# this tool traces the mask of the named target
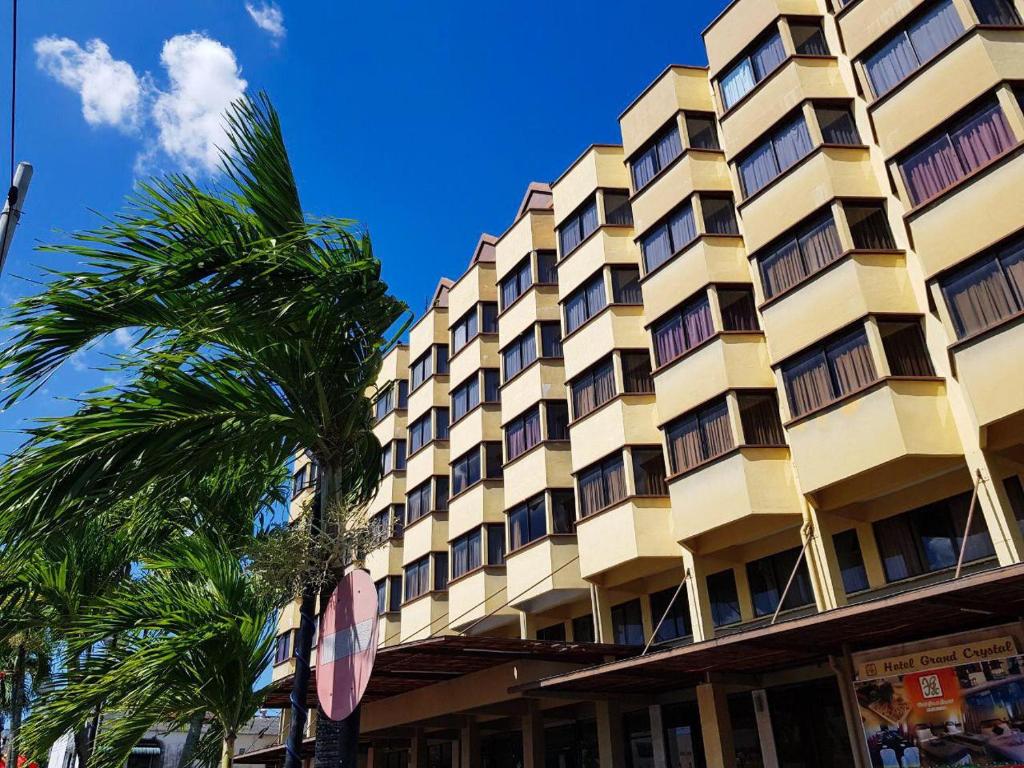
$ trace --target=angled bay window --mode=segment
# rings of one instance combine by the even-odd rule
[[[622,351],[621,360],[623,372],[623,391],[627,394],[646,394],[654,392],[650,354],[644,349],[643,351]]]
[[[544,285],[557,285],[558,282],[556,265],[557,261],[557,255],[555,251],[549,250],[536,251],[537,265],[537,284]]]
[[[378,395],[374,403],[374,412],[375,420],[379,422],[394,410],[394,391],[393,387],[389,387]]]
[[[415,390],[425,382],[433,373],[433,349],[426,352],[416,359],[410,366],[410,389]]]
[[[663,450],[659,447],[632,447],[630,450],[633,468],[634,485],[636,494],[640,496],[667,496],[669,492],[667,486]]]
[[[815,601],[805,558],[801,559],[799,567],[796,567],[801,548],[797,547],[752,561],[747,563],[746,568],[755,617],[772,615],[779,606],[780,600],[795,566],[797,571],[789,586],[785,601],[781,604],[781,610],[791,610],[811,604]]]
[[[508,523],[510,534],[510,551],[514,551],[542,537],[547,535],[545,495],[542,493],[512,508],[508,513]]]
[[[449,568],[448,552],[437,552],[431,554],[434,575],[433,582],[433,589],[436,591],[443,591],[447,589]]]
[[[607,301],[603,271],[599,271],[566,298],[564,308],[566,335],[572,333],[607,305]]]
[[[454,539],[451,544],[451,561],[452,579],[458,578],[469,572],[479,568],[483,565],[482,556],[482,528],[477,528]]]
[[[483,384],[483,403],[500,403],[500,371],[497,369],[483,369],[481,373]]]
[[[737,400],[743,434],[743,444],[753,446],[780,446],[786,443],[781,421],[776,393],[772,391],[765,392],[742,392],[738,394]]]
[[[640,285],[640,276],[638,267],[623,266],[625,267],[612,267],[610,273],[613,302],[617,304],[642,305],[643,301]]]
[[[498,320],[497,322],[498,310],[496,302],[483,302],[479,304],[480,316],[480,332],[487,334],[496,334],[498,331]]]
[[[738,169],[744,196],[749,198],[807,155],[813,148],[811,138],[802,112],[772,130],[770,134],[751,150],[747,151],[738,161]]]
[[[424,556],[404,567],[405,602],[408,602],[429,592],[431,587],[430,576],[430,556]]]
[[[850,529],[833,535],[832,540],[843,583],[844,589],[847,595],[866,590],[870,586],[856,529]]]
[[[479,327],[478,308],[475,306],[459,318],[451,328],[451,351],[454,354],[461,350],[471,339],[475,338],[479,331]]]
[[[1024,237],[1015,237],[1009,241],[989,250],[943,276],[939,282],[957,337],[962,339],[992,327],[1024,311]]]
[[[506,382],[534,362],[537,358],[537,349],[535,328],[531,326],[502,350],[502,356],[504,372],[504,378]]]
[[[413,422],[408,427],[408,454],[413,454],[420,450],[426,444],[431,441],[433,435],[432,426],[433,422],[432,417],[432,412],[428,412]]]
[[[951,0],[940,0],[929,5],[890,34],[864,61],[864,67],[875,96],[880,97],[887,93],[946,48],[964,32],[964,26]]]
[[[573,419],[581,418],[615,397],[616,393],[613,359],[609,357],[588,369],[574,379],[570,384]]]
[[[481,480],[481,453],[480,446],[476,446],[465,454],[455,459],[451,464],[451,494],[457,494]]]
[[[742,287],[720,287],[716,288],[722,320],[722,326],[725,331],[758,331],[759,326],[752,288]]]
[[[714,150],[720,150],[716,119],[713,113],[686,113],[685,120],[689,143],[689,147],[693,149]]]
[[[539,406],[534,406],[504,426],[507,461],[511,461],[540,443],[541,439]]]
[[[610,614],[614,639],[615,644],[624,645],[643,646],[645,641],[643,628],[641,604],[639,598],[611,607]]]
[[[452,423],[456,422],[463,417],[480,403],[480,382],[478,372],[474,374],[451,391],[451,411]]]
[[[601,192],[603,198],[605,217],[605,223],[614,226],[632,226],[633,219],[628,190],[618,190],[606,189]]]
[[[579,246],[581,242],[598,229],[598,216],[596,195],[593,195],[569,217],[559,225],[558,232],[561,258],[565,258]]]
[[[500,566],[505,565],[506,546],[505,541],[505,525],[502,523],[489,523],[484,526],[486,530],[487,545],[486,562],[488,566]]]
[[[569,440],[568,424],[569,420],[567,402],[551,400],[546,400],[544,404],[546,433],[546,440]]]
[[[739,235],[732,195],[701,193],[700,199],[705,231],[709,234],[720,235]]]
[[[757,259],[765,298],[771,298],[800,283],[840,257],[843,251],[833,215],[830,210],[814,216],[768,246]]]
[[[426,515],[431,511],[432,489],[432,477],[407,493],[406,500],[406,525],[410,524]]]
[[[710,337],[715,333],[707,291],[705,290],[690,300],[679,309],[654,324],[651,329],[653,337],[656,366],[660,367],[678,358]]]
[[[697,229],[691,201],[687,201],[670,213],[667,218],[642,237],[640,243],[645,273],[649,273],[678,253],[697,238]]]
[[[616,503],[627,497],[626,477],[623,456],[621,452],[604,459],[580,471],[578,479],[580,510],[580,518],[582,519]]]
[[[653,593],[649,596],[652,620],[655,625],[662,621],[654,638],[654,643],[662,643],[690,636],[692,633],[688,602],[687,590],[685,586],[677,592],[677,588],[673,587]]]
[[[666,438],[668,445],[671,470],[673,474],[677,474],[724,454],[733,449],[734,442],[729,419],[728,406],[724,396],[669,423],[665,428]]]
[[[724,108],[728,110],[737,103],[761,81],[777,68],[787,58],[778,28],[774,28],[746,51],[719,79],[719,86]]]
[[[549,491],[550,497],[552,524],[552,533],[559,534],[574,534],[575,506],[575,495],[572,489],[555,489]]]
[[[884,204],[868,202],[850,202],[844,201],[842,206],[850,231],[855,249],[864,250],[896,250],[896,245],[889,224]]]
[[[406,440],[394,440],[384,445],[382,449],[382,474],[386,475],[394,471],[400,471],[405,469],[406,465]]]
[[[864,327],[859,326],[846,331],[784,363],[781,368],[791,414],[795,418],[825,406],[876,381],[877,377]]]
[[[529,255],[515,267],[511,273],[501,280],[499,288],[502,310],[506,309],[518,299],[532,284],[531,269],[531,261]]]
[[[936,197],[971,173],[1009,151],[1018,143],[999,104],[990,98],[979,107],[975,107],[969,114],[956,121],[952,121],[939,132],[929,136],[896,159],[912,205],[919,205]]]
[[[630,161],[630,166],[634,190],[638,191],[645,187],[657,174],[682,154],[683,149],[678,127],[673,117],[672,123],[663,129],[639,151],[635,158]]]
[[[796,54],[807,56],[828,56],[829,52],[821,22],[813,20],[803,21],[789,20],[789,27],[793,41]]]
[[[1022,24],[1021,18],[1014,5],[1013,0],[971,0],[971,3],[979,17],[979,21],[983,24],[997,26],[1018,26]]]
[[[815,103],[814,110],[824,144],[847,145],[861,145],[861,140],[851,108],[848,104]]]
[[[563,358],[563,351],[561,341],[561,324],[557,321],[546,321],[540,323],[541,353],[541,358]]]
[[[449,347],[445,344],[439,344],[434,346],[435,368],[435,374],[442,375],[448,374],[449,370]]]
[[[917,377],[934,377],[934,369],[927,350],[920,319],[915,317],[906,319],[890,318],[878,319],[878,327],[890,373],[894,376]]]
[[[450,416],[448,408],[434,408],[434,413],[435,429],[434,433],[437,440],[448,440],[449,436],[449,424]]]
[[[735,572],[731,569],[708,575],[706,579],[707,588],[713,625],[717,627],[738,623],[742,619],[735,578]]]

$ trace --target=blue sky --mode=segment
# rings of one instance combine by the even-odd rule
[[[310,212],[357,218],[369,227],[392,289],[419,313],[440,274],[456,277],[464,270],[480,232],[501,233],[511,221],[528,181],[552,181],[592,142],[618,142],[617,114],[669,63],[705,64],[699,33],[721,8],[722,2],[654,2],[635,7],[605,2],[505,3],[279,2],[280,19],[255,10],[261,28],[241,0],[176,0],[172,3],[33,0],[19,4],[18,158],[34,163],[35,176],[23,219],[0,284],[0,307],[31,291],[42,267],[69,268],[64,258],[34,251],[36,243],[61,241],[63,233],[91,225],[91,210],[114,213],[141,174],[186,168],[203,176],[216,121],[211,122],[213,105],[241,89],[268,91],[280,112],[305,205]],[[71,408],[66,399],[104,382],[110,375],[94,369],[125,340],[111,338],[58,373],[37,396],[0,415],[0,453],[15,448],[26,420]],[[0,0],[0,172],[6,183],[9,109],[9,0]]]

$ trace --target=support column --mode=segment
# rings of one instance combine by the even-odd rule
[[[460,765],[466,768],[474,768],[481,764],[480,747],[480,736],[479,727],[475,718],[469,717],[461,729],[459,746],[460,752]]]
[[[983,517],[993,543],[1000,566],[1022,562],[1024,558],[1024,538],[1016,521],[1012,503],[1007,494],[1003,480],[1005,476],[1013,473],[1002,468],[998,459],[993,458],[984,451],[980,451],[973,456],[967,455],[967,462],[972,474],[972,482],[976,482],[979,469],[983,478],[978,490],[978,499],[971,530],[980,530],[978,517]]]
[[[596,641],[600,643],[614,643],[614,634],[612,628],[610,608],[605,591],[595,585],[590,586],[595,625]]]
[[[731,721],[729,716],[726,695],[720,684],[705,683],[697,686],[696,690],[698,707],[704,743],[707,768],[736,768],[735,748],[733,739]]]
[[[762,688],[752,691],[755,717],[759,740],[761,747],[764,768],[778,768],[778,759],[766,693]]]
[[[668,768],[668,758],[666,749],[661,705],[652,705],[648,707],[649,713],[653,759],[653,768]]]
[[[422,728],[415,728],[411,739],[410,752],[409,768],[428,768],[428,743],[426,735]]]
[[[862,731],[862,722],[859,707],[853,685],[852,662],[848,654],[841,657],[830,657],[829,661],[836,676],[847,729],[854,760],[854,768],[871,768],[872,763]]]
[[[537,701],[531,699],[528,703],[528,711],[522,718],[522,740],[523,768],[544,768],[545,764],[544,722],[542,711]]]
[[[371,743],[367,756],[367,768],[384,768],[385,764],[385,754],[383,749]]]
[[[595,703],[596,724],[598,735],[598,745],[599,763],[602,768],[625,768],[625,751],[622,727],[622,714],[618,703],[610,701],[599,701]]]
[[[694,642],[700,642],[714,637],[714,628],[706,585],[707,570],[699,558],[683,547],[682,552],[684,566],[690,573],[686,588]]]

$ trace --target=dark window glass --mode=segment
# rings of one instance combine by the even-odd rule
[[[424,594],[430,590],[430,556],[425,556],[404,567],[405,602],[409,601]]]
[[[905,321],[891,320],[877,322],[890,372],[893,376],[928,377],[935,375],[926,346],[920,320],[914,319]]]
[[[578,481],[581,519],[617,503],[626,497],[627,492],[623,458],[621,454],[617,454],[580,471]]]
[[[868,589],[869,585],[857,533],[855,528],[833,535],[833,543],[842,577],[845,593],[850,594]]]
[[[484,444],[484,471],[485,477],[494,479],[501,478],[503,474],[502,465],[503,461],[502,446],[500,442],[488,442]]]
[[[505,525],[501,523],[489,524],[485,525],[487,532],[487,564],[493,566],[500,566],[505,564]]]
[[[449,363],[449,350],[448,345],[438,344],[440,345],[435,345],[435,355],[436,359],[435,370],[436,374],[447,374],[449,371],[448,361]]]
[[[701,194],[700,200],[705,229],[708,234],[727,235],[739,235],[735,214],[735,209],[732,196]]]
[[[442,591],[447,589],[448,579],[448,552],[432,554],[434,573],[433,589],[436,591]]]
[[[482,566],[481,535],[481,529],[477,528],[453,540],[451,546],[452,578],[457,578],[469,572]]]
[[[404,534],[405,514],[405,504],[395,504],[391,506],[391,538],[398,539],[402,539]]]
[[[574,533],[575,507],[575,498],[572,490],[550,490],[552,514],[552,533],[563,534],[569,534]]]
[[[774,29],[766,36],[753,45],[719,80],[719,86],[724,106],[727,110],[736,104],[762,80],[779,66],[787,56],[778,30]]]
[[[844,203],[843,208],[852,236],[854,248],[865,250],[894,250],[896,246],[889,224],[885,209],[882,204],[863,203]]]
[[[547,535],[544,494],[541,494],[513,508],[509,513],[510,551],[514,551],[529,543]]]
[[[820,22],[797,22],[791,21],[789,25],[796,53],[802,55],[827,56],[829,52],[822,27]]]
[[[633,225],[633,220],[628,191],[624,190],[604,190],[603,194],[606,224],[629,226]]]
[[[480,323],[480,329],[482,333],[488,333],[493,334],[498,332],[498,324],[497,317],[498,311],[497,304],[493,302],[485,302],[480,304],[480,310],[481,314]]]
[[[308,465],[303,465],[293,474],[292,483],[292,492],[293,496],[297,495],[307,488]]]
[[[792,416],[796,417],[815,410],[864,387],[878,379],[871,356],[866,335],[863,327],[858,327],[829,343],[804,353],[795,359],[782,365],[783,377]]]
[[[556,251],[538,251],[536,255],[537,259],[538,283],[543,284],[558,284],[556,263],[557,259]]]
[[[571,333],[581,326],[605,307],[607,303],[603,273],[599,272],[591,278],[581,287],[567,297],[564,308],[566,334]]]
[[[772,615],[778,606],[783,592],[796,566],[796,572],[781,610],[790,610],[813,603],[814,599],[805,557],[800,559],[801,547],[794,548],[747,563],[746,567],[755,616]],[[797,567],[798,557],[801,561]]]
[[[835,675],[802,683],[769,688],[767,692],[767,708],[772,714],[771,723],[779,766],[798,768],[854,768],[853,751],[851,747],[841,698]],[[914,761],[907,752],[902,752],[902,760],[890,764],[899,766],[912,765],[918,761],[922,765],[953,765],[944,758],[931,759],[929,743],[931,739],[921,739],[919,755],[923,759]],[[893,727],[883,739],[872,751],[877,756],[889,743],[899,747],[910,746],[907,742],[890,741],[894,737],[899,738],[900,728]],[[886,761],[880,761],[879,765],[887,766]],[[888,730],[883,725],[882,734]]]
[[[537,630],[536,635],[537,640],[552,642],[564,642],[566,639],[566,630],[564,622],[559,623]]]
[[[569,420],[567,403],[562,401],[546,401],[545,405],[547,440],[569,440],[569,435],[568,424]]]
[[[502,351],[505,381],[509,380],[537,359],[536,336],[534,327],[530,327]]]
[[[719,627],[740,622],[741,616],[733,569],[729,569],[708,576],[706,580],[711,610],[713,625]]]
[[[374,403],[374,413],[376,421],[380,421],[394,409],[394,391],[393,387],[389,387],[378,396]]]
[[[732,728],[732,736],[738,765],[762,768],[763,759],[758,726],[752,694],[748,692],[733,693],[727,697],[727,707]],[[785,763],[786,768],[821,768],[816,765],[794,764]]]
[[[507,276],[500,283],[501,308],[505,309],[527,290],[532,283],[530,267],[530,257],[528,256]]]
[[[758,260],[765,297],[770,299],[796,285],[837,259],[843,252],[832,214],[828,211],[802,223],[789,233],[767,247]]]
[[[389,587],[390,593],[389,597],[390,603],[390,612],[396,612],[400,610],[402,599],[402,595],[403,577],[401,575],[389,577]]]
[[[408,404],[409,383],[405,380],[398,381],[398,403],[397,407],[400,409],[406,409]]]
[[[435,428],[435,435],[437,440],[447,440],[449,436],[449,429],[450,413],[448,408],[434,408]]]
[[[759,327],[752,288],[721,288],[717,290],[722,318],[723,329],[727,331],[757,331]]]
[[[663,451],[658,447],[646,448],[635,447],[631,449],[634,479],[634,483],[637,495],[646,496],[667,496],[668,492]]]
[[[640,285],[639,269],[634,267],[613,267],[611,271],[612,294],[614,303],[641,305],[643,301]]]
[[[484,385],[484,389],[483,402],[494,403],[500,402],[500,372],[496,369],[484,369],[482,373]]]
[[[634,600],[611,607],[611,619],[615,644],[643,646],[645,641],[642,620],[642,612],[640,600],[635,598]]]
[[[377,600],[377,610],[378,616],[387,612],[387,598],[388,594],[387,589],[387,578],[377,581],[375,584]]]
[[[449,480],[448,476],[434,477],[434,509],[437,511],[447,511],[450,492],[449,487]]]
[[[781,423],[776,392],[753,393],[745,392],[737,396],[743,432],[743,441],[745,445],[785,445],[785,438]]]
[[[859,145],[861,141],[852,112],[849,107],[842,107],[815,105],[815,111],[824,143],[842,145]]]
[[[509,462],[541,442],[539,409],[535,406],[505,426],[506,454]]]
[[[480,401],[479,392],[479,381],[475,373],[470,379],[454,388],[451,393],[451,414],[453,422],[457,421],[478,405]]]
[[[540,322],[541,348],[541,356],[545,358],[561,358],[563,355],[561,340],[561,327],[559,322]]]
[[[1004,487],[1009,499],[1015,519],[1022,532],[1024,532],[1024,487],[1019,476],[1014,475],[1004,479]]]
[[[668,261],[676,254],[680,252],[697,238],[698,233],[691,203],[687,201],[669,214],[667,218],[649,231],[640,240],[640,244],[645,273],[649,273]]]
[[[685,117],[689,142],[689,146],[696,149],[719,150],[720,146],[714,114],[706,113],[697,114],[689,113]]]
[[[651,361],[649,353],[644,351],[636,352],[621,352],[621,358],[623,373],[623,388],[625,393],[633,394],[654,393],[654,388],[651,367]]]
[[[432,439],[432,414],[429,412],[412,423],[408,427],[408,449],[410,454],[417,452]]]
[[[665,429],[672,472],[679,473],[732,450],[735,445],[729,420],[728,407],[725,399],[721,398],[702,407],[696,411],[681,417],[668,424]]]
[[[291,630],[276,637],[275,650],[275,664],[281,664],[288,660],[291,656]]]
[[[1022,24],[1020,16],[1011,0],[970,0],[982,24],[1000,26],[1017,26]]]
[[[481,479],[480,447],[477,446],[466,454],[454,460],[451,465],[451,489],[454,494],[458,494]]]
[[[451,349],[453,354],[459,351],[471,340],[477,336],[479,330],[478,319],[478,311],[476,306],[475,306],[455,322],[451,329]]]
[[[802,113],[774,130],[763,142],[747,153],[738,162],[738,170],[745,197],[749,198],[809,153],[813,147],[804,117]]]
[[[428,351],[415,360],[410,366],[410,388],[414,390],[420,386],[433,373],[432,360],[432,353]]]
[[[407,493],[406,510],[407,524],[411,523],[427,514],[431,511],[431,481],[428,480]]]
[[[674,160],[682,154],[682,144],[679,133],[678,127],[673,119],[673,123],[664,129],[648,143],[630,163],[634,190],[638,191],[647,185],[651,180]]]
[[[994,326],[1024,310],[1024,238],[1016,238],[971,260],[961,267],[943,277],[940,283],[958,338],[964,338]]]
[[[651,617],[655,625],[665,617],[655,636],[655,642],[660,643],[686,637],[692,634],[688,604],[687,591],[685,587],[677,591],[675,586],[650,595]]]
[[[667,762],[673,768],[706,768],[705,757],[699,711],[696,702],[683,702],[672,704],[662,705],[662,716]],[[746,768],[757,768],[758,763],[745,761],[741,758],[737,765]],[[732,725],[734,734],[736,726],[735,720]],[[739,754],[739,744],[736,752]]]
[[[563,259],[577,248],[583,240],[590,236],[598,228],[596,197],[591,197],[584,205],[558,227],[560,254]]]
[[[572,621],[573,633],[573,638],[575,642],[589,642],[591,643],[595,641],[595,635],[593,617],[591,613],[586,615],[574,618]]]

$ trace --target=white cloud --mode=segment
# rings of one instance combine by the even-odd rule
[[[134,341],[132,334],[127,328],[119,328],[114,331],[113,336],[114,342],[123,349],[126,349],[132,345]]]
[[[159,145],[164,152],[188,170],[214,172],[219,162],[218,147],[225,147],[224,110],[244,93],[247,83],[240,76],[240,70],[233,51],[219,42],[198,33],[174,36],[165,42],[161,54],[161,62],[167,71],[170,89],[159,93],[153,105],[152,117],[157,128]]]
[[[73,369],[79,372],[89,370],[90,367],[86,359],[86,350],[78,350],[70,356],[69,361]]]
[[[285,37],[286,32],[283,13],[278,5],[272,2],[262,2],[259,6],[247,1],[245,8],[256,25],[261,29],[271,35],[274,40],[275,44]]]
[[[90,125],[110,125],[125,131],[134,131],[140,124],[146,87],[144,79],[139,77],[129,62],[112,58],[108,46],[100,39],[87,41],[85,49],[69,38],[48,36],[37,39],[34,46],[38,66],[63,85],[78,92],[81,99],[83,116]]]

